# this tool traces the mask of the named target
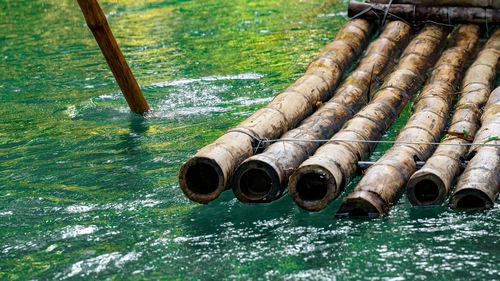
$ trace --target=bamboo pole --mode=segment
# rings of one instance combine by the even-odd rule
[[[298,127],[287,132],[280,138],[285,139],[291,138],[312,140],[325,139],[329,138],[366,103],[371,92],[376,89],[385,76],[393,68],[396,59],[408,42],[411,29],[410,25],[400,21],[388,23],[381,35],[374,41],[370,45],[356,70],[349,75],[337,90],[333,98],[324,104],[313,114],[302,122]],[[288,182],[288,178],[297,167],[320,146],[319,142],[285,142],[272,143],[263,153],[252,156],[244,161],[235,172],[232,185],[234,194],[243,203],[259,203],[270,202],[279,198],[283,195]]]
[[[452,106],[453,93],[458,85],[469,56],[479,39],[479,27],[475,25],[463,25],[458,27],[457,31],[453,36],[455,45],[444,52],[438,61],[429,80],[416,101],[413,108],[413,113],[402,130],[398,134],[395,141],[402,142],[433,142],[438,141],[444,131],[449,112]],[[416,170],[416,160],[425,161],[432,153],[435,147],[428,144],[410,144],[398,143],[391,147],[373,166],[369,168],[352,193],[345,197],[337,214],[339,216],[369,216],[386,213],[397,200],[399,195],[404,188],[409,178]]]
[[[141,114],[147,112],[149,108],[148,104],[144,97],[136,80],[123,55],[112,33],[105,16],[101,8],[96,0],[77,0],[85,18],[87,24],[94,36],[123,94],[130,108],[133,112]]]
[[[294,126],[312,112],[318,101],[328,100],[350,64],[359,56],[372,33],[374,25],[365,20],[357,19],[346,23],[338,33],[335,40],[324,48],[316,59],[311,62],[304,75],[288,88],[276,96],[269,105],[257,111],[251,116],[233,129],[228,131],[213,143],[203,148],[182,166],[179,173],[179,181],[180,187],[187,197],[194,201],[205,204],[215,199],[224,191],[238,165],[245,159],[254,154],[254,150],[258,143],[257,138],[276,138]]]
[[[297,205],[304,209],[311,211],[318,211],[326,207],[329,203],[340,195],[349,179],[356,172],[358,160],[365,159],[374,148],[373,144],[358,142],[338,142],[334,139],[349,139],[362,141],[367,140],[379,140],[422,84],[427,70],[435,60],[443,45],[447,33],[443,28],[436,25],[428,25],[411,41],[404,51],[396,68],[386,79],[380,90],[376,94],[369,104],[362,109],[350,120],[345,123],[342,129],[333,136],[330,142],[320,147],[313,156],[300,165],[290,178],[289,193]]]
[[[453,195],[450,200],[450,206],[453,208],[468,209],[481,209],[493,207],[495,199],[500,191],[500,147],[495,147],[473,146],[470,153],[471,159],[459,181]],[[473,144],[481,144],[486,143],[500,145],[500,87],[497,87],[492,93],[485,107],[481,120],[482,126],[478,131]]]
[[[453,6],[472,7],[495,8],[500,8],[500,2],[497,0],[393,0],[392,4],[411,4],[427,6]],[[371,3],[388,4],[391,0],[370,0]]]
[[[441,205],[447,197],[454,179],[458,176],[461,170],[460,164],[465,157],[468,148],[462,145],[469,144],[477,132],[481,109],[487,101],[490,94],[492,81],[495,79],[497,66],[500,61],[500,29],[495,31],[483,47],[473,64],[468,69],[462,83],[462,95],[456,106],[448,132],[442,143],[428,160],[422,169],[415,173],[408,181],[407,196],[412,205],[424,206],[429,205]],[[457,144],[451,147],[450,144]]]
[[[392,4],[389,8],[389,4],[364,3],[350,1],[348,8],[348,16],[353,17],[363,13],[362,17],[367,18],[376,19],[383,18],[388,10],[387,19],[395,20],[402,19],[409,21],[431,21],[449,24],[466,23],[487,24],[491,25],[500,23],[500,10],[496,9],[472,7],[453,7],[431,6],[421,6],[410,4]]]

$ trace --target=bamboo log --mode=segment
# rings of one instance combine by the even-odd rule
[[[349,179],[356,172],[358,160],[365,159],[374,148],[373,144],[358,142],[343,142],[333,141],[337,139],[349,139],[362,141],[367,140],[379,140],[390,125],[396,118],[414,94],[422,85],[426,71],[435,60],[445,40],[446,33],[444,29],[436,25],[428,25],[412,40],[404,51],[396,68],[386,79],[380,90],[376,94],[370,103],[361,110],[350,120],[345,123],[342,129],[333,136],[330,142],[320,147],[313,156],[300,165],[290,178],[289,193],[297,205],[304,209],[311,211],[318,211],[326,207],[329,203],[340,195]]]
[[[181,168],[179,174],[180,187],[186,196],[194,201],[205,204],[217,198],[225,189],[232,176],[234,171],[243,160],[254,154],[254,148],[258,143],[257,138],[277,138],[294,126],[312,112],[317,103],[329,99],[351,63],[359,56],[372,33],[374,25],[365,20],[353,20],[346,23],[338,33],[335,40],[324,48],[319,55],[308,67],[305,74],[287,89],[276,96],[269,105],[257,111],[251,116],[233,129],[228,131],[213,143],[203,148],[192,158],[187,161]]]
[[[409,4],[393,4],[389,6],[388,4],[364,3],[350,1],[348,8],[348,16],[353,17],[364,12],[361,17],[374,19],[383,18],[388,7],[387,19],[394,20],[403,19],[409,21],[430,21],[439,22],[447,24],[467,23],[486,24],[496,24],[500,23],[500,10],[496,9],[472,7],[452,7],[430,6],[420,6]]]
[[[450,206],[453,208],[468,209],[481,209],[493,207],[495,199],[500,191],[500,147],[473,146],[470,153],[471,159],[459,181],[453,195],[450,200]],[[497,87],[492,93],[485,107],[481,120],[482,126],[478,131],[473,144],[481,144],[486,143],[500,145],[500,87]]]
[[[496,75],[496,69],[500,59],[500,30],[496,30],[485,44],[474,62],[467,71],[461,86],[462,95],[456,106],[448,132],[447,137],[442,141],[443,145],[439,145],[432,157],[427,160],[423,168],[414,174],[408,181],[407,196],[412,205],[424,206],[429,205],[441,205],[447,197],[454,180],[462,170],[460,165],[468,150],[466,145],[474,138],[478,126],[481,109],[487,101],[491,91],[491,85]]]
[[[122,92],[130,108],[133,112],[141,114],[147,112],[149,108],[148,104],[144,97],[136,80],[123,55],[114,37],[104,14],[97,1],[98,0],[77,0],[85,18],[87,24],[98,44]]]
[[[472,7],[495,8],[500,8],[500,2],[497,0],[393,0],[392,4],[410,4],[428,6],[453,6]],[[391,0],[370,0],[371,3],[388,4]]]
[[[430,79],[415,102],[412,115],[397,136],[396,141],[400,142],[391,147],[373,166],[369,168],[352,193],[345,197],[337,215],[342,216],[369,216],[386,213],[397,199],[410,177],[416,170],[416,160],[425,161],[432,153],[435,147],[428,144],[412,144],[403,142],[420,142],[425,143],[438,141],[444,130],[451,106],[454,92],[461,77],[468,58],[479,38],[479,27],[475,25],[464,25],[458,27],[457,32],[452,36],[456,45],[446,50],[438,61]]]
[[[298,127],[287,132],[280,138],[285,139],[302,139],[311,140],[328,139],[339,130],[343,123],[352,117],[366,102],[371,92],[376,89],[379,83],[394,65],[394,59],[397,58],[407,43],[410,35],[411,27],[404,22],[396,21],[388,24],[380,36],[370,45],[356,70],[349,75],[338,89],[334,97],[324,104],[313,114],[302,122]],[[272,143],[263,153],[252,156],[244,161],[235,172],[232,185],[234,194],[242,203],[259,203],[270,202],[279,198],[284,194],[290,174],[322,144],[318,142],[285,142]]]

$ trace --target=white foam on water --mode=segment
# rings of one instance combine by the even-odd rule
[[[0,212],[0,217],[3,216],[8,216],[13,215],[13,212],[11,211],[8,211],[4,212]]]
[[[260,79],[265,76],[260,74],[254,73],[243,73],[245,74],[231,75],[223,75],[207,76],[199,78],[188,78],[169,81],[159,82],[143,86],[144,89],[150,88],[161,87],[180,86],[185,85],[202,82],[209,82],[225,80],[255,80]]]
[[[347,16],[347,12],[345,11],[340,11],[340,12],[325,14],[322,13],[317,15],[317,17],[345,17]]]
[[[79,236],[91,234],[98,230],[98,227],[94,225],[86,226],[80,225],[77,225],[73,226],[68,226],[64,228],[63,227],[62,235],[62,239],[73,238]]]
[[[83,213],[88,212],[95,208],[95,205],[91,204],[92,205],[72,205],[65,208],[65,211],[69,213]]]
[[[82,277],[90,275],[92,273],[98,273],[112,266],[117,268],[121,268],[128,262],[137,260],[142,254],[133,251],[124,255],[118,252],[116,252],[105,254],[92,258],[77,262],[71,266],[70,272],[65,276],[64,275],[63,279],[67,279],[76,276],[80,276]],[[59,273],[56,279],[61,277]]]

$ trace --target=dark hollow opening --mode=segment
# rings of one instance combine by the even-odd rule
[[[458,200],[457,204],[457,208],[462,209],[478,209],[485,208],[486,204],[486,202],[479,197],[478,196],[470,195],[466,195]]]
[[[328,186],[327,181],[325,177],[314,173],[309,173],[302,176],[297,183],[296,190],[300,198],[305,201],[314,201],[323,199],[327,195]]]
[[[348,212],[348,215],[351,217],[369,217],[369,215],[370,213],[365,210],[361,208],[354,208]]]
[[[209,194],[213,192],[217,189],[219,182],[219,178],[217,173],[215,169],[211,166],[207,164],[201,163],[197,163],[189,168],[186,174],[186,184],[189,190],[195,193],[200,194]]]
[[[417,183],[414,188],[414,194],[416,199],[420,202],[425,203],[434,202],[437,198],[439,194],[439,190],[438,187],[433,181],[425,179]]]
[[[254,200],[262,199],[262,197],[268,194],[271,190],[271,179],[266,172],[258,169],[251,169],[251,170],[244,172],[239,181],[240,189],[242,194],[249,199]]]

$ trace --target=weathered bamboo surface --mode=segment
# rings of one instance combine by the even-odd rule
[[[341,193],[351,176],[356,172],[358,160],[365,159],[374,148],[373,144],[358,142],[336,142],[335,139],[370,140],[379,140],[387,129],[394,121],[414,94],[421,86],[425,78],[425,74],[428,69],[435,61],[445,41],[446,32],[443,28],[436,25],[427,25],[409,44],[405,50],[396,68],[387,78],[381,88],[372,99],[370,104],[366,106],[351,119],[344,124],[343,128],[332,137],[330,142],[320,147],[313,156],[300,165],[290,178],[289,191],[292,198],[301,208],[312,211],[318,211],[324,208]]]
[[[356,2],[350,1],[348,8],[348,16],[353,17],[364,12],[362,17],[374,19],[384,18],[387,9],[388,10],[387,19],[403,19],[409,21],[433,21],[448,24],[466,23],[487,24],[495,24],[500,23],[500,9],[472,7],[454,7],[432,6],[422,6],[410,4],[393,4],[389,6],[388,4],[367,3]]]
[[[203,148],[182,166],[179,173],[179,181],[181,189],[187,197],[194,201],[205,204],[217,198],[225,189],[232,176],[234,171],[242,161],[254,154],[254,149],[258,142],[256,138],[268,138],[273,139],[278,137],[301,121],[312,112],[317,102],[329,99],[351,63],[360,55],[372,33],[374,25],[363,19],[355,19],[346,23],[338,33],[335,40],[324,48],[319,55],[308,67],[304,75],[288,88],[279,94],[265,107],[257,111],[253,115],[225,134],[220,137],[213,143]]]
[[[371,92],[377,88],[385,76],[393,67],[397,58],[408,42],[411,31],[411,26],[401,21],[389,22],[379,37],[369,45],[366,52],[357,69],[348,76],[337,90],[333,98],[326,102],[313,114],[302,122],[298,127],[287,132],[280,138],[285,139],[296,139],[313,140],[328,139],[365,104]],[[236,171],[232,185],[234,194],[242,203],[260,203],[273,201],[280,198],[287,186],[289,175],[322,144],[318,142],[295,142],[285,141],[275,143],[269,146],[263,153],[252,156],[243,162]]]
[[[114,37],[104,14],[97,1],[98,0],[78,0],[78,3],[84,15],[87,24],[94,36],[113,74],[130,108],[133,112],[141,114],[147,112],[149,108],[148,104],[144,97],[136,80],[123,55]]]
[[[500,8],[500,1],[496,0],[393,0],[392,4],[411,4],[427,6],[455,6],[472,7],[495,8]],[[370,0],[371,3],[389,4],[390,0]]]
[[[466,168],[459,180],[453,195],[450,200],[450,206],[453,208],[470,209],[480,209],[493,207],[496,198],[500,190],[500,147],[480,146],[473,146],[469,154],[472,158]],[[500,87],[497,87],[492,93],[484,109],[481,119],[482,126],[478,131],[474,140],[474,144],[482,144],[486,143],[500,145]]]
[[[465,65],[471,52],[479,39],[479,27],[475,25],[463,25],[458,27],[457,32],[453,34],[453,41],[455,45],[444,52],[438,61],[429,80],[414,104],[413,113],[402,130],[398,134],[396,138],[397,143],[387,150],[383,156],[373,166],[369,168],[352,193],[345,197],[337,214],[341,216],[369,216],[373,214],[382,214],[388,212],[393,203],[395,203],[410,177],[416,170],[416,160],[425,161],[432,153],[435,147],[428,144],[407,144],[403,142],[419,142],[424,143],[435,142],[439,140],[444,130],[451,106],[452,99]]]
[[[471,142],[477,132],[481,110],[487,101],[491,91],[492,82],[495,78],[497,66],[500,59],[500,30],[496,30],[485,44],[474,62],[467,71],[462,83],[460,99],[457,103],[447,135],[442,141],[443,145],[439,145],[432,157],[427,160],[425,165],[411,177],[408,183],[407,196],[412,205],[441,205],[447,197],[454,179],[458,176],[461,170],[460,165],[468,150],[467,144]]]

